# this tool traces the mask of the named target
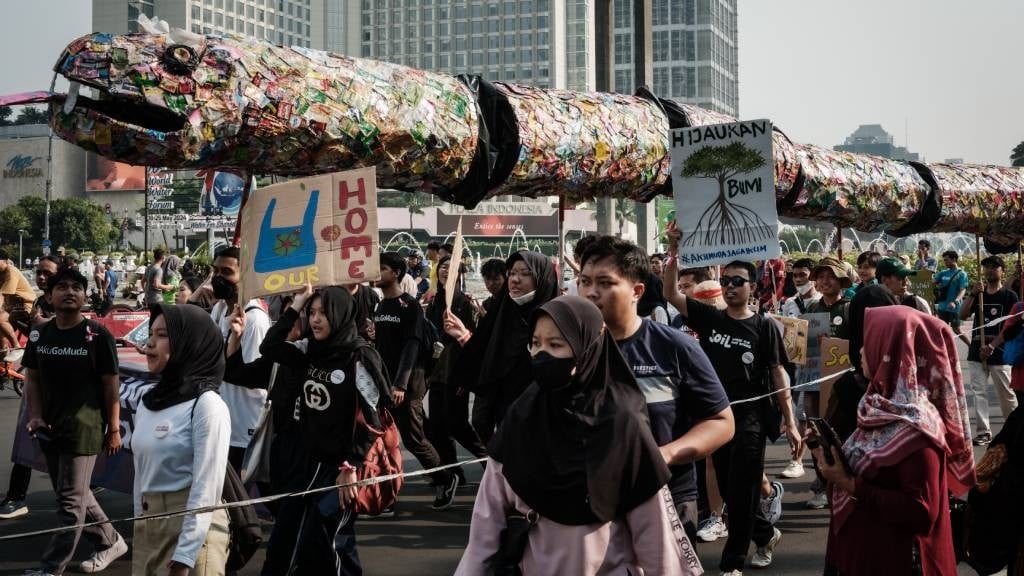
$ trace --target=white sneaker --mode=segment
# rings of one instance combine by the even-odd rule
[[[782,483],[777,481],[771,482],[772,492],[768,497],[760,499],[758,513],[764,520],[773,525],[777,523],[782,515],[782,504],[784,493],[784,487]]]
[[[53,574],[39,569],[29,569],[24,572],[22,576],[54,576]]]
[[[742,576],[742,571],[738,570],[732,570],[727,572],[722,572],[721,571],[720,576]]]
[[[80,566],[80,571],[86,573],[94,573],[99,572],[105,569],[118,558],[122,556],[128,552],[128,546],[120,534],[117,534],[117,540],[112,546],[104,550],[96,552],[92,557],[82,562]]]
[[[780,477],[791,479],[799,478],[804,476],[805,470],[801,461],[791,461],[779,474]]]
[[[771,540],[763,547],[758,547],[755,552],[751,560],[751,566],[755,568],[765,568],[771,565],[773,558],[773,550],[781,539],[782,535],[781,531],[777,528],[773,528],[774,534]]]
[[[814,492],[811,498],[805,504],[806,508],[817,510],[823,509],[828,506],[828,501],[826,493],[824,491],[820,492]]]
[[[728,527],[722,517],[717,514],[712,513],[701,525],[696,534],[698,538],[701,542],[713,542],[719,539],[728,537]]]

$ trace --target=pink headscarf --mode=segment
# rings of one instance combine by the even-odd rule
[[[965,395],[952,331],[944,322],[907,307],[868,308],[865,312],[864,356],[871,371],[870,383],[858,409],[858,427],[842,448],[854,473],[870,479],[882,468],[894,465],[925,445],[932,444],[945,453],[947,484],[954,494],[963,494],[976,482]],[[833,489],[833,519],[837,530],[852,511],[850,496],[841,490]]]

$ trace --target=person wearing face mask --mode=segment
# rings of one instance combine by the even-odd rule
[[[390,386],[381,357],[373,347],[359,336],[357,327],[358,307],[347,289],[335,285],[315,292],[307,284],[268,332],[259,349],[264,357],[302,375],[304,381],[297,405],[301,441],[294,446],[299,463],[285,491],[298,491],[354,482],[370,448],[370,439],[355,426],[358,411],[368,425],[379,428],[378,404],[387,401]],[[338,490],[281,501],[268,545],[262,575],[307,574],[357,575],[363,573],[356,548],[352,503],[356,496],[356,487],[349,486]],[[304,338],[294,342],[287,340],[304,309],[309,323]]]
[[[531,381],[530,357],[527,351],[530,335],[528,320],[532,311],[559,295],[558,282],[550,260],[541,253],[521,251],[511,255],[506,261],[507,281],[501,293],[495,311],[485,316],[475,332],[471,332],[455,314],[445,313],[444,330],[464,348],[452,371],[452,385],[475,393],[472,425],[486,445],[508,408]]]
[[[596,306],[580,297],[567,296],[545,303],[532,313],[530,347],[531,383],[511,407],[491,446],[491,453],[475,502],[468,544],[455,574],[462,576],[507,573],[539,575],[654,574],[674,575],[701,574],[703,570],[687,536],[680,530],[672,498],[666,486],[670,473],[650,432],[644,397]],[[522,527],[514,543],[505,530]]]
[[[157,304],[151,310],[150,336],[145,349],[148,371],[161,379],[143,396],[136,413],[131,445],[135,470],[133,493],[135,515],[151,515],[171,511],[217,505],[221,502],[231,430],[228,408],[218,393],[224,371],[223,340],[219,331],[206,312],[196,306]],[[138,522],[134,526],[132,574],[224,575],[230,537],[227,512],[222,509],[212,512]]]
[[[188,302],[201,302],[204,295],[211,292],[216,301],[210,313],[211,317],[221,330],[222,338],[226,341],[231,331],[231,326],[236,307],[240,307],[245,317],[245,329],[240,341],[240,349],[235,353],[241,355],[243,365],[253,365],[260,357],[260,345],[270,327],[270,319],[265,302],[259,299],[253,299],[241,306],[238,300],[238,284],[241,280],[240,263],[240,252],[238,247],[226,247],[217,252],[213,265],[213,276],[209,285],[196,290]],[[269,377],[269,364],[265,362],[266,368],[256,377],[243,376],[231,373],[226,374],[220,393],[228,407],[231,417],[232,431],[230,445],[229,460],[235,470],[239,470],[247,447],[258,424],[267,395],[266,388]]]
[[[808,309],[821,299],[821,295],[815,288],[812,272],[816,266],[814,260],[807,258],[802,258],[792,263],[791,276],[796,294],[785,301],[782,307],[782,314],[786,316],[797,316],[807,313]]]

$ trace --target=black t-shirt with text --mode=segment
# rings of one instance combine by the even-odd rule
[[[383,299],[377,306],[374,314],[376,347],[392,380],[397,378],[403,348],[409,340],[416,340],[418,347],[423,329],[421,325],[425,320],[423,311],[416,299],[405,293],[396,298]],[[416,368],[422,368],[422,358],[417,358]],[[414,378],[416,372],[423,372],[420,370],[414,370]]]
[[[38,388],[43,420],[50,426],[51,447],[61,452],[84,455],[97,455],[102,447],[103,425],[104,421],[102,412],[103,392],[101,376],[118,374],[118,363],[114,338],[98,323],[84,320],[75,327],[63,330],[57,327],[56,319],[32,329],[22,362],[25,367],[38,371]]]
[[[724,311],[688,298],[686,303],[687,311],[686,324],[698,334],[701,347],[709,358],[730,400],[734,401],[758,396],[768,391],[768,369],[787,362],[779,333],[770,320],[756,314],[742,320],[733,319]]]
[[[972,303],[972,312],[975,328],[983,324],[987,324],[993,320],[1009,314],[1014,304],[1018,302],[1018,297],[1012,290],[1002,288],[994,294],[984,293],[982,300],[984,305],[984,317],[982,321],[978,322],[978,302],[976,298]],[[982,330],[975,329],[972,333],[972,339],[969,349],[967,361],[981,362],[980,351]],[[990,344],[1002,329],[1002,324],[984,328],[985,341]],[[990,365],[1003,365],[1003,351],[998,347],[985,362]]]

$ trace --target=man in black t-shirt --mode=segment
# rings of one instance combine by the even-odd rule
[[[23,361],[25,372],[29,415],[27,429],[38,442],[44,454],[58,504],[57,516],[60,526],[73,526],[87,522],[107,522],[107,517],[88,487],[97,455],[102,450],[111,455],[121,449],[118,366],[114,340],[104,328],[82,316],[87,279],[75,269],[64,268],[50,279],[51,303],[57,312],[54,320],[31,329]],[[79,538],[83,533],[96,549],[95,554],[80,565],[83,572],[98,572],[128,551],[127,545],[110,523],[56,534],[41,558],[41,572],[51,574],[62,574],[73,557]]]
[[[993,347],[993,341],[1000,333],[1002,325],[986,326],[982,331],[978,327],[1008,314],[1018,300],[1017,295],[1003,286],[1004,262],[999,256],[989,256],[981,261],[982,271],[985,282],[983,295],[981,286],[975,284],[960,311],[960,320],[966,320],[973,316],[975,329],[971,331],[972,336],[967,359],[967,377],[965,389],[969,400],[973,396],[974,400],[971,418],[975,426],[974,445],[989,445],[992,437],[987,396],[989,377],[996,389],[1003,417],[1007,417],[1017,406],[1017,400],[1010,387],[1011,367],[1004,362],[1001,350]],[[985,346],[981,345],[984,334]],[[984,312],[979,315],[979,307]]]
[[[666,270],[666,296],[685,319],[686,324],[698,334],[701,346],[711,361],[732,404],[736,430],[733,440],[715,452],[713,458],[718,484],[727,506],[729,535],[719,565],[722,572],[742,571],[751,539],[758,546],[750,565],[763,569],[771,564],[774,549],[781,537],[781,532],[757,514],[764,469],[765,439],[777,425],[771,403],[766,399],[750,402],[741,402],[768,393],[770,387],[778,391],[774,403],[782,412],[785,430],[793,455],[802,443],[793,412],[788,379],[784,366],[786,360],[778,331],[770,319],[755,314],[748,305],[756,277],[756,268],[749,262],[732,262],[725,267],[720,280],[727,309],[719,310],[686,297],[675,288],[677,268],[673,257]],[[678,245],[679,231],[669,230],[670,246]]]
[[[641,248],[625,240],[605,235],[591,244],[580,258],[581,269],[578,279],[579,295],[590,300],[600,309],[606,325],[631,368],[645,399],[653,437],[672,473],[669,485],[677,512],[691,541],[696,544],[698,513],[697,498],[698,492],[694,462],[707,457],[732,437],[733,421],[728,399],[707,357],[693,338],[679,330],[638,315],[637,304],[645,289],[644,281],[650,274],[648,259]]]
[[[426,390],[424,363],[427,359],[421,350],[427,328],[423,311],[416,299],[401,290],[400,283],[406,272],[405,262],[397,253],[389,252],[380,255],[380,280],[375,284],[382,290],[383,298],[377,306],[374,315],[376,347],[391,378],[393,387],[394,416],[405,446],[417,459],[425,469],[441,466],[441,457],[426,436],[423,400]],[[437,510],[447,509],[453,502],[459,481],[457,476],[447,469],[430,475],[435,485],[436,495],[432,507]]]

